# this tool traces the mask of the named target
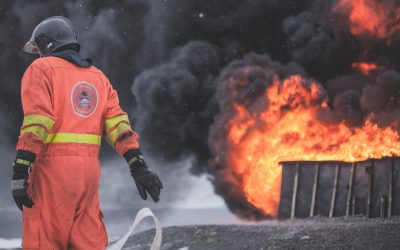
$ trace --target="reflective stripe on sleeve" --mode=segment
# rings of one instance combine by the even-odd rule
[[[46,143],[70,143],[89,144],[100,145],[101,141],[101,137],[100,135],[88,134],[65,133],[58,133],[54,134],[49,134],[46,140]]]
[[[120,115],[106,120],[105,123],[105,131],[107,132],[119,123],[124,122],[128,124],[129,124],[129,120],[128,115]]]
[[[30,132],[32,133],[44,141],[45,141],[48,135],[48,133],[44,127],[36,125],[37,126],[32,126],[21,129],[20,135],[21,133],[21,135],[25,133]]]
[[[111,145],[114,146],[115,144],[115,143],[120,135],[127,131],[131,131],[132,130],[129,124],[122,122],[123,123],[119,123],[117,127],[113,129],[110,133],[107,133],[107,137]]]
[[[23,127],[25,127],[33,125],[41,125],[45,127],[49,130],[51,130],[54,125],[55,121],[45,116],[39,115],[28,115],[24,117],[22,128]]]

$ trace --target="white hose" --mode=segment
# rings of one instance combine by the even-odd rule
[[[129,237],[133,234],[132,233],[136,227],[144,218],[148,217],[152,217],[155,224],[156,232],[155,236],[151,245],[150,250],[159,250],[161,246],[162,238],[162,230],[160,222],[149,208],[142,208],[137,214],[135,218],[134,222],[131,226],[129,231],[120,239],[115,243],[107,248],[107,250],[121,250],[124,246]]]

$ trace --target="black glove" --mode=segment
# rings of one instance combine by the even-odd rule
[[[34,205],[34,203],[28,194],[28,176],[29,176],[28,172],[36,157],[36,155],[30,152],[26,151],[18,151],[17,156],[13,164],[12,188],[12,194],[16,204],[21,211],[23,210],[23,206],[30,208]]]
[[[128,162],[131,174],[135,182],[140,195],[145,201],[147,199],[147,195],[146,190],[155,202],[159,201],[160,190],[164,187],[163,186],[160,180],[156,174],[149,170],[147,166],[139,149],[134,150],[129,150],[123,155]]]

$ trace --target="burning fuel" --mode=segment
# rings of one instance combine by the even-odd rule
[[[218,92],[220,103],[221,112],[212,128],[213,136],[211,142],[215,156],[214,163],[218,166],[228,166],[221,170],[225,174],[219,174],[216,182],[231,186],[239,186],[246,200],[255,207],[260,209],[265,216],[276,217],[278,212],[281,183],[281,170],[279,162],[284,161],[300,161],[305,160],[316,161],[333,160],[349,162],[362,161],[371,158],[381,158],[385,156],[395,156],[400,155],[399,135],[396,129],[389,126],[382,127],[375,122],[372,114],[364,116],[362,124],[350,128],[343,119],[338,119],[339,110],[332,110],[329,106],[326,92],[320,83],[294,72],[282,75],[282,71],[290,72],[290,68],[278,64],[265,57],[254,55],[250,55],[244,59],[242,63],[234,62],[221,73]]]
[[[370,74],[371,72],[372,71],[382,68],[373,63],[369,63],[361,62],[359,63],[354,63],[352,64],[352,68],[353,68],[366,75]]]
[[[222,125],[212,127],[217,131],[214,135],[214,153],[219,156],[216,159],[217,164],[229,166],[222,178],[226,176],[235,176],[240,184],[243,194],[250,203],[261,210],[266,216],[275,217],[278,212],[281,183],[281,170],[279,162],[284,161],[300,161],[305,160],[316,161],[333,160],[349,162],[362,161],[371,158],[379,158],[400,155],[399,133],[391,127],[380,127],[367,115],[361,125],[352,128],[346,125],[344,121],[326,123],[326,116],[331,116],[332,120],[335,115],[328,106],[327,96],[321,84],[298,74],[280,76],[274,62],[262,57],[253,56],[248,58],[253,65],[247,65],[233,69],[229,67],[222,72],[220,93],[228,93],[227,100],[221,107],[221,114],[217,119],[216,123]],[[251,95],[256,83],[264,88],[257,97]],[[229,186],[230,179],[224,179]],[[264,60],[265,64],[257,63]],[[243,91],[234,91],[239,89]]]
[[[400,10],[397,5],[396,1],[392,0],[383,1],[365,0],[339,0],[334,10],[344,13],[347,17],[349,21],[349,27],[352,34],[358,36],[375,37],[381,39],[386,39],[394,33],[398,31],[400,27],[399,21],[400,19]]]

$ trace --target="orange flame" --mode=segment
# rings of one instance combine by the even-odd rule
[[[367,120],[363,127],[352,129],[342,123],[331,125],[325,125],[316,120],[316,112],[321,111],[329,112],[323,93],[322,87],[318,83],[308,82],[299,76],[293,76],[285,80],[275,79],[273,85],[268,88],[262,96],[268,105],[261,113],[254,114],[245,107],[238,104],[235,105],[236,114],[230,121],[228,125],[228,138],[231,148],[228,154],[229,163],[235,173],[243,177],[242,182],[242,189],[248,201],[267,215],[277,217],[280,198],[281,180],[281,172],[280,161],[315,160],[361,161],[370,158],[381,158],[385,156],[391,156],[400,155],[399,134],[390,128],[381,128]]]
[[[359,0],[340,0],[335,9],[336,10],[345,13],[349,16],[350,26],[350,30],[352,34],[357,36],[366,35],[382,39],[386,38],[400,28],[399,22],[400,18],[400,8],[397,7],[394,1]]]
[[[370,71],[380,68],[379,66],[373,63],[367,63],[362,62],[358,63],[354,63],[352,64],[352,68],[356,69],[360,72],[366,75],[367,75],[371,72]]]

